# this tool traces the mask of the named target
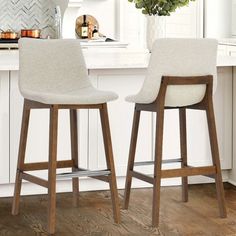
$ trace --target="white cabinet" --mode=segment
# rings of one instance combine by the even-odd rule
[[[218,45],[218,56],[227,56],[228,55],[227,52],[228,54],[227,50],[227,46],[225,45]]]
[[[145,69],[134,69],[130,70],[126,69],[121,70],[117,69],[111,70],[108,69],[104,70],[89,70],[90,77],[94,85],[100,89],[114,91],[119,94],[119,99],[108,104],[111,132],[117,176],[125,176],[129,150],[134,104],[125,102],[124,98],[128,95],[138,92],[142,85],[145,75]],[[8,183],[10,177],[10,182],[14,182],[15,177],[21,121],[23,100],[18,87],[18,72],[12,72],[2,72],[0,75],[0,100],[2,107],[0,114],[0,125],[2,131],[0,137],[0,157],[1,161],[0,170],[0,183]],[[222,168],[227,169],[232,168],[232,89],[232,68],[225,67],[218,69],[218,87],[214,98],[218,137]],[[82,110],[78,113],[79,129],[79,134],[80,166],[85,168],[96,169],[102,169],[106,167],[99,113],[97,110]],[[188,145],[189,163],[193,165],[203,165],[210,164],[210,149],[206,119],[205,113],[201,111],[191,111],[187,111]],[[47,161],[48,158],[49,114],[48,110],[41,109],[39,110],[33,110],[31,114],[26,154],[26,162],[36,162]],[[154,129],[155,115],[148,112],[142,112],[140,123],[140,130],[138,138],[136,161],[148,161],[153,160],[154,138],[155,133]],[[179,139],[178,112],[174,110],[165,111],[164,159],[171,158],[177,158],[180,154]],[[70,140],[69,117],[68,111],[64,110],[59,112],[58,160],[70,158]],[[147,166],[144,171],[152,173],[153,166]],[[46,177],[46,172],[37,173],[37,176]],[[9,137],[9,126],[10,128],[10,140]],[[9,98],[9,87],[11,88]],[[10,108],[10,118],[9,115],[9,106]]]
[[[131,131],[133,111],[134,105],[124,101],[125,96],[136,93],[141,88],[144,77],[144,71],[131,74],[129,70],[121,72],[116,70],[110,72],[96,70],[98,71],[90,71],[90,76],[95,86],[100,89],[115,91],[119,96],[119,100],[109,103],[109,112],[115,162],[118,176],[124,176],[126,172]],[[216,121],[222,169],[228,169],[232,168],[232,81],[232,70],[229,68],[220,68],[218,71],[218,87],[214,96]],[[187,110],[188,145],[189,164],[199,166],[211,164],[211,155],[206,115],[204,111],[192,110]],[[105,168],[105,160],[101,130],[99,113],[95,110],[89,112],[89,167],[93,169],[101,169]],[[136,161],[144,161],[153,160],[155,115],[147,112],[142,112],[140,123],[140,130],[137,148]],[[163,158],[166,159],[180,157],[179,134],[179,116],[177,110],[167,110],[165,113]],[[152,171],[153,167],[149,166],[146,171]],[[173,168],[179,165],[172,165]]]
[[[221,164],[222,169],[231,169],[233,164],[232,163],[232,153],[233,145],[232,140],[233,132],[232,125],[233,121],[232,117],[233,111],[233,75],[232,68],[228,67],[222,67],[217,70],[218,74],[217,89],[214,95],[214,105],[216,120],[217,131],[218,137],[218,141],[220,154]]]
[[[27,143],[26,156],[26,162],[40,162],[48,160],[49,130],[49,109],[35,109],[31,110],[29,130]],[[11,72],[11,77],[10,84],[11,82],[10,101],[10,144],[11,148],[10,157],[10,181],[14,182],[15,178],[17,159],[19,145],[19,141],[21,122],[23,106],[23,98],[19,92],[18,83],[18,72]],[[59,113],[58,146],[58,160],[67,159],[71,159],[70,146],[70,136],[69,113],[67,110],[60,110]],[[83,111],[79,113],[80,123],[79,127],[80,131],[80,140],[79,144],[80,156],[80,164],[83,168],[87,166],[87,121],[88,111]],[[37,175],[43,177],[47,177],[46,172],[42,171],[37,173]],[[64,172],[65,170],[59,170]]]
[[[7,71],[4,71],[0,72],[0,164],[0,184],[4,184],[9,183],[9,72]]]
[[[218,74],[217,89],[214,95],[214,105],[218,138],[219,149],[222,169],[232,169],[232,95],[232,89],[233,85],[232,76],[232,68],[218,68]],[[209,165],[213,162],[211,160],[210,141],[209,143],[208,129],[206,117],[206,113],[204,111],[196,110],[187,110],[187,125],[188,157],[189,165],[198,166]],[[177,110],[165,110],[164,135],[163,158],[166,159],[180,157],[179,134],[179,115]]]
[[[133,118],[134,104],[125,102],[124,98],[128,95],[137,93],[141,87],[144,79],[144,75],[142,71],[133,72],[132,74],[128,71],[119,72],[117,69],[111,72],[91,72],[90,76],[95,86],[103,90],[109,90],[114,91],[119,95],[119,99],[113,102],[110,102],[108,106],[112,140],[116,170],[118,176],[125,176],[130,142],[131,130]],[[99,115],[97,111],[90,111],[89,116],[90,117],[89,124],[89,150],[90,168],[96,168],[101,169],[106,167],[105,162],[105,158],[101,128]],[[140,121],[140,130],[138,140],[136,156],[136,161],[147,160],[152,160],[152,113],[142,113]]]
[[[225,56],[231,56],[236,57],[236,46],[228,45],[227,45],[222,44],[218,45],[218,55]]]
[[[236,57],[236,46],[227,46],[227,55],[231,56]]]
[[[221,165],[222,169],[232,169],[232,84],[232,68],[218,68],[218,74],[217,89],[214,95],[214,107],[215,113],[218,142],[220,154]],[[211,155],[209,138],[208,133],[208,129],[206,117],[206,113],[203,111],[193,110],[189,110],[187,113],[188,122],[187,120],[188,136],[188,152],[190,163],[190,165],[198,165],[211,164]]]

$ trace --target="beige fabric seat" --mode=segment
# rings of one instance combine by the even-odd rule
[[[159,92],[162,76],[192,76],[213,75],[214,80],[213,89],[215,91],[217,83],[216,68],[216,56],[217,40],[211,39],[157,39],[153,46],[152,52],[145,81],[139,93],[135,95],[129,96],[125,99],[129,102],[147,104],[154,102]],[[191,105],[199,102],[203,99],[205,92],[205,85],[185,85],[181,86],[168,86],[165,101],[165,106],[176,107]]]
[[[23,38],[19,40],[20,60],[20,79],[19,84],[20,90],[24,98],[35,101],[47,104],[96,104],[105,103],[117,99],[118,97],[114,92],[101,91],[94,88],[89,80],[85,63],[79,41],[75,40],[32,40]],[[35,48],[40,48],[40,50],[35,51]]]
[[[23,179],[46,188],[48,191],[48,217],[47,230],[50,235],[54,234],[56,230],[56,179],[63,179],[72,178],[73,202],[74,206],[78,207],[79,181],[80,177],[87,177],[94,178],[109,184],[110,188],[114,219],[114,223],[120,223],[119,199],[118,195],[115,170],[109,121],[107,103],[109,101],[115,100],[118,96],[112,92],[101,91],[93,87],[89,79],[82,51],[78,40],[48,40],[26,39],[19,39],[20,63],[20,69],[19,88],[24,98],[24,102],[18,156],[14,195],[12,210],[13,215],[19,214],[19,210],[21,187]],[[105,170],[92,170],[80,168],[79,147],[79,136],[78,131],[79,123],[78,111],[84,109],[95,109],[100,113],[101,127],[107,167]],[[37,109],[47,109],[49,112],[49,146],[48,161],[32,163],[28,161],[25,164],[25,157],[30,117],[31,111]],[[67,110],[69,114],[71,150],[71,159],[58,160],[57,151],[59,112],[61,110]],[[48,170],[48,179],[46,180],[34,175],[34,170]],[[67,167],[67,172],[63,173],[57,174],[57,169],[62,169]],[[68,172],[68,168],[72,171]]]
[[[213,102],[213,93],[216,87],[216,69],[217,47],[217,41],[212,39],[159,39],[154,44],[146,78],[142,87],[138,94],[127,97],[127,101],[135,103],[134,115],[131,138],[124,198],[124,208],[128,209],[130,197],[132,178],[136,178],[143,181],[153,184],[152,225],[153,227],[159,227],[161,184],[161,178],[182,177],[182,198],[183,202],[188,202],[188,176],[193,176],[198,175],[209,176],[215,179],[217,196],[220,216],[224,218],[227,216],[220,162]],[[187,118],[191,118],[186,115],[188,109],[195,110],[200,110],[206,112],[212,158],[212,164],[205,166],[197,166],[197,160],[189,166],[188,158]],[[141,112],[143,111],[156,113],[155,136],[153,139],[154,151],[154,161],[149,161],[135,162],[135,157]],[[179,115],[178,120],[179,124],[180,146],[180,158],[166,159],[163,158],[163,149],[165,113],[167,109],[174,109],[178,111]],[[153,164],[153,177],[142,172],[135,168],[135,166],[143,166]],[[173,163],[181,165],[180,168],[172,167]],[[163,164],[169,164],[168,168],[163,168]],[[166,141],[166,148],[172,148]],[[198,145],[198,141],[193,145]]]

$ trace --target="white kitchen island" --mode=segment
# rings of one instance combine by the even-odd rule
[[[118,179],[118,187],[123,189],[126,170],[133,112],[133,105],[125,102],[124,97],[130,94],[138,92],[143,82],[150,54],[145,51],[133,51],[126,49],[85,49],[84,53],[89,75],[94,85],[100,89],[116,91],[119,95],[119,100],[109,103],[109,112],[115,162]],[[1,51],[0,56],[0,132],[0,196],[12,196],[15,175],[23,100],[18,90],[18,72],[19,64],[17,51]],[[218,87],[215,97],[215,108],[222,167],[224,171],[224,179],[234,183],[234,179],[230,172],[234,173],[232,160],[233,154],[233,133],[233,113],[236,109],[233,98],[236,93],[235,83],[233,83],[234,71],[236,64],[236,58],[230,57],[218,57]],[[84,110],[79,113],[79,128],[80,136],[79,140],[80,160],[81,167],[93,169],[99,169],[104,167],[105,161],[98,113],[95,109],[90,111]],[[198,111],[188,111],[188,138],[189,142],[188,149],[190,163],[194,165],[203,165],[208,163],[210,159],[210,149],[204,112]],[[47,160],[48,154],[48,132],[49,112],[45,110],[33,110],[29,130],[29,136],[27,145],[26,160],[38,162]],[[154,136],[153,127],[155,116],[150,113],[142,113],[140,131],[137,149],[137,160],[153,160],[153,140]],[[179,145],[178,114],[176,110],[166,111],[165,125],[164,158],[175,158],[179,156]],[[70,159],[69,115],[68,111],[60,111],[59,130],[58,159]],[[81,190],[92,190],[109,188],[105,183],[92,179],[82,178],[81,183]],[[45,189],[30,183],[24,183],[22,194],[46,193]],[[58,181],[58,191],[71,191],[70,181]],[[191,182],[204,182],[210,180],[205,178],[191,177]],[[179,179],[164,180],[163,184],[180,184]],[[136,180],[133,186],[137,187],[148,186],[146,183]],[[152,167],[148,166],[145,170],[152,174]],[[39,176],[46,177],[45,172],[40,172]],[[171,149],[165,149],[168,145]]]

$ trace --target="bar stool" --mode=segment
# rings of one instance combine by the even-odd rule
[[[115,222],[119,224],[120,220],[119,204],[112,148],[107,107],[107,102],[117,99],[118,96],[112,92],[101,91],[94,88],[89,80],[80,44],[77,40],[51,40],[19,39],[20,69],[19,87],[24,99],[24,104],[20,140],[18,162],[12,211],[13,216],[19,214],[19,204],[21,187],[23,179],[42,186],[48,188],[48,232],[52,235],[55,231],[56,205],[56,181],[57,177],[56,172],[57,168],[72,168],[73,172],[65,175],[73,178],[73,203],[77,205],[79,186],[79,176],[86,176],[98,179],[109,183],[110,187]],[[79,168],[78,154],[77,109],[99,109],[100,113],[107,165],[107,169],[100,171],[90,171]],[[49,162],[25,163],[25,154],[30,113],[31,109],[50,109],[49,146]],[[71,160],[57,161],[58,109],[69,109],[70,113],[71,149]],[[26,171],[43,170],[48,168],[48,179],[47,181],[30,174]],[[59,174],[57,178],[62,178],[63,174]]]
[[[215,120],[213,106],[212,95],[216,88],[216,65],[217,41],[212,39],[159,39],[154,43],[146,77],[143,86],[138,94],[126,98],[127,101],[135,103],[135,107],[130,147],[124,198],[124,208],[128,209],[131,187],[132,177],[145,181],[153,185],[152,225],[156,228],[159,224],[160,192],[161,178],[182,177],[182,201],[188,202],[188,176],[201,175],[215,178],[218,202],[221,218],[227,217],[226,210],[220,163]],[[213,165],[209,166],[199,167],[188,166],[187,155],[186,116],[186,109],[194,109],[206,111]],[[154,162],[134,162],[140,116],[141,111],[155,112],[157,117],[156,122],[155,152]],[[166,161],[162,160],[163,136],[164,114],[164,109],[179,109],[179,114],[181,158]],[[149,164],[154,164],[154,178],[134,170],[134,166],[146,165]],[[162,163],[181,162],[181,168],[177,169],[166,169],[162,170]]]

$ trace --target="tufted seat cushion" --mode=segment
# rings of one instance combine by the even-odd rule
[[[19,40],[20,64],[20,69],[19,88],[24,98],[35,101],[47,104],[96,104],[105,103],[117,99],[118,97],[115,93],[107,91],[102,91],[94,88],[89,79],[80,44],[78,40],[48,40],[26,39],[24,38]]]

